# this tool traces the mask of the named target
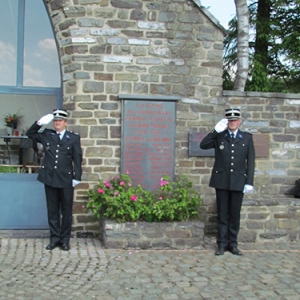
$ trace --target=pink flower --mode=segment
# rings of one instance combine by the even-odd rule
[[[169,183],[167,181],[163,180],[161,180],[160,185],[161,186],[167,185]]]
[[[136,195],[132,195],[130,198],[131,201],[137,201],[137,196]]]
[[[126,172],[124,172],[128,175],[129,174],[129,170],[126,170]]]
[[[129,181],[128,186],[131,186],[131,183]]]
[[[103,181],[103,182],[105,186],[106,187],[110,187],[110,183],[106,181]]]
[[[104,194],[104,190],[102,189],[98,189],[98,193],[100,194]]]
[[[120,184],[122,186],[125,184],[124,181],[121,181]]]
[[[116,191],[114,192],[114,196],[116,196],[120,193],[117,191]]]

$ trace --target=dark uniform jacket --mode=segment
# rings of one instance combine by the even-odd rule
[[[215,148],[215,162],[213,168],[209,186],[219,189],[238,191],[243,191],[245,184],[253,185],[255,161],[255,152],[252,135],[248,133],[238,130],[236,137],[232,143],[232,141],[227,129],[224,131],[219,133],[214,130],[203,139],[200,144],[200,148],[205,149]]]
[[[66,130],[62,139],[62,141],[53,129],[46,129],[42,132],[38,132],[41,127],[35,123],[27,130],[27,136],[31,139],[42,144],[43,146],[45,156],[44,157],[39,174],[37,179],[41,182],[47,185],[58,188],[68,188],[72,187],[72,181],[73,179],[81,181],[82,170],[81,166],[82,162],[82,153],[79,135]]]

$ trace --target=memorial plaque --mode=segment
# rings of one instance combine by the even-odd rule
[[[207,134],[208,133],[189,133],[189,156],[197,156],[214,157],[215,155],[215,150],[213,149],[209,149],[205,150],[200,148],[200,143],[202,140]]]
[[[253,140],[255,148],[255,156],[258,158],[268,157],[269,155],[269,135],[267,134],[254,134],[253,136]]]
[[[165,174],[169,176],[172,181],[174,180],[175,144],[176,122],[176,102],[169,100],[162,101],[150,99],[130,99],[126,100],[122,97],[122,133],[121,156],[121,173],[128,171],[134,185],[140,184],[144,189],[153,191],[159,189],[161,176]]]
[[[190,133],[189,134],[189,156],[211,157],[214,157],[215,153],[214,149],[212,149],[204,150],[200,148],[200,143],[205,136],[208,134],[206,133],[196,133],[192,132]],[[255,134],[254,136],[253,134],[253,139],[255,150],[255,154],[257,158],[259,158],[268,157],[269,153],[269,135],[265,134]]]

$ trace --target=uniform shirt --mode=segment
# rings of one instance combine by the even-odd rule
[[[208,134],[200,143],[200,148],[205,149],[215,148],[215,160],[210,181],[209,186],[219,189],[238,191],[243,191],[245,183],[253,186],[255,161],[255,152],[252,135],[249,133],[237,130],[235,139],[232,141],[229,131],[225,130],[219,133],[215,131]]]
[[[41,182],[52,187],[63,188],[71,188],[73,179],[81,181],[82,169],[82,152],[80,142],[80,136],[72,132],[66,130],[60,139],[55,131],[51,129],[46,129],[42,132],[38,132],[41,127],[35,122],[28,130],[26,134],[31,139],[42,144],[45,155],[37,179]]]

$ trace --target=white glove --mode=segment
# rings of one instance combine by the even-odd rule
[[[253,186],[251,185],[246,184],[245,186],[244,184],[244,188],[243,193],[251,193],[253,189]]]
[[[80,183],[80,181],[73,179],[72,182],[72,186],[74,187]]]
[[[218,122],[215,126],[215,129],[218,133],[224,131],[226,128],[227,130],[228,124],[228,119],[222,119],[222,120]]]
[[[41,126],[49,124],[53,119],[54,118],[53,114],[48,114],[44,116],[37,121],[37,124]]]

